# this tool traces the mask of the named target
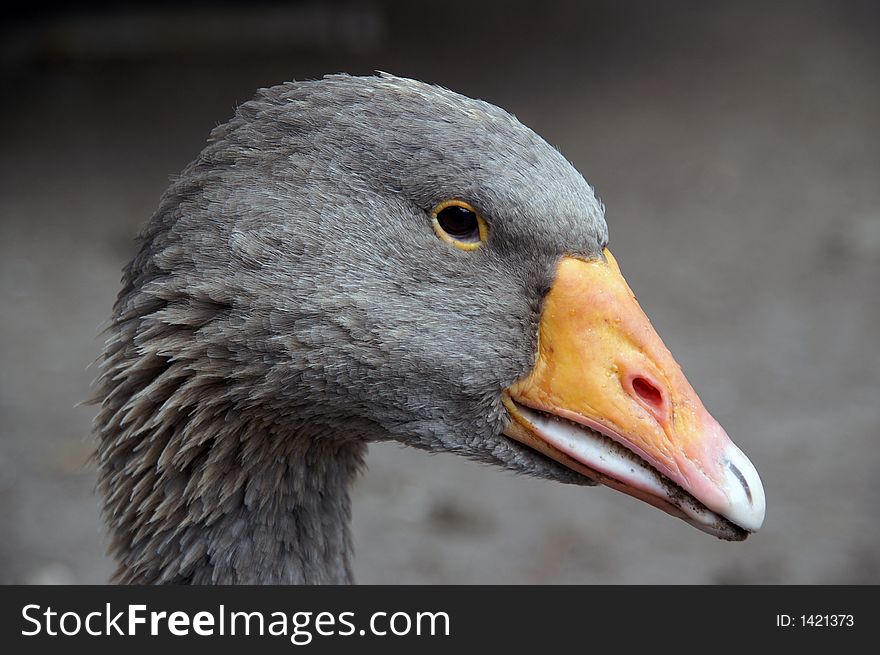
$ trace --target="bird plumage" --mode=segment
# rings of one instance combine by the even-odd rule
[[[346,582],[351,581],[348,486],[362,465],[368,442],[389,439],[427,450],[453,452],[515,471],[578,484],[591,481],[501,434],[508,419],[499,394],[533,366],[541,304],[561,255],[600,257],[608,236],[602,207],[588,184],[559,152],[500,108],[434,86],[383,74],[375,77],[330,76],[318,81],[289,83],[263,90],[227,123],[215,129],[202,153],[172,182],[139,239],[139,251],[124,271],[122,288],[113,311],[96,388],[99,483],[121,582],[255,583]],[[432,233],[429,210],[446,198],[464,198],[489,220],[491,247],[468,253],[447,246]]]

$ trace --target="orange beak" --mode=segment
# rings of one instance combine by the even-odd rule
[[[764,492],[757,471],[705,408],[642,310],[608,250],[603,260],[561,259],[553,286],[546,298],[540,322],[538,356],[533,371],[507,389],[503,399],[513,419],[505,433],[595,480],[643,500],[722,538],[739,541],[762,526],[765,510]]]

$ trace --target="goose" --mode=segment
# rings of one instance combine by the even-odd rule
[[[353,583],[350,486],[363,468],[369,443],[390,440],[427,451],[453,453],[518,473],[586,487],[601,484],[628,494],[723,540],[742,540],[764,523],[765,498],[758,472],[703,405],[636,301],[609,249],[604,207],[580,173],[553,146],[496,106],[429,84],[383,73],[362,77],[339,74],[262,89],[213,132],[201,153],[172,181],[139,238],[137,254],[126,267],[107,330],[95,387],[98,487],[119,583],[232,584]]]

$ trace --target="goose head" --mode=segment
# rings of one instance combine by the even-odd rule
[[[186,405],[190,416],[218,415],[268,426],[282,440],[308,431],[309,439],[337,443],[391,440],[433,452],[449,452],[525,474],[581,485],[601,483],[642,500],[721,538],[738,540],[762,526],[765,499],[757,471],[707,411],[640,308],[610,251],[603,207],[582,175],[553,147],[500,108],[433,86],[384,74],[376,77],[330,76],[318,81],[291,83],[263,90],[213,133],[205,150],[172,184],[141,237],[141,251],[126,271],[105,360],[103,440],[118,445],[121,431],[167,422],[173,409]],[[162,358],[165,366],[120,392],[120,370],[131,380],[146,356]],[[151,393],[162,401],[136,409]],[[103,447],[105,461],[113,460],[111,445]]]

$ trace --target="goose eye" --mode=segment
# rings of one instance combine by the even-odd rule
[[[432,212],[434,232],[443,240],[461,249],[470,250],[478,247],[488,239],[488,227],[485,221],[472,206],[461,200],[450,200],[438,204]]]

